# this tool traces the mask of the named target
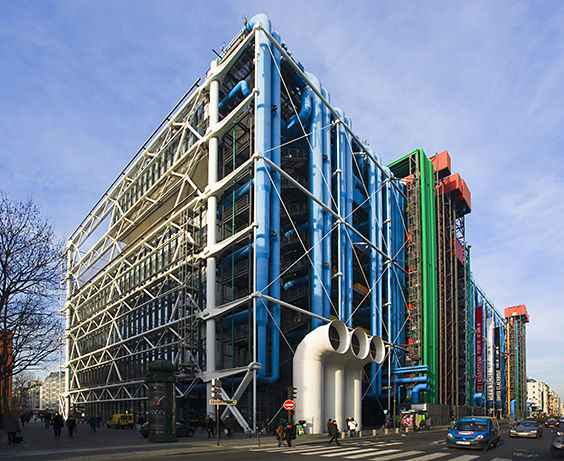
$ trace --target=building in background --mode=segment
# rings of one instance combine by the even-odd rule
[[[559,396],[555,391],[551,389],[549,393],[549,414],[553,416],[556,416],[560,414],[560,405],[561,405]]]
[[[521,419],[526,416],[527,408],[526,404],[527,400],[526,356],[526,325],[529,321],[529,316],[524,305],[505,308],[505,316],[507,323],[506,348],[508,354],[506,380],[507,378],[507,392],[508,414],[515,419]]]
[[[45,379],[40,387],[39,404],[39,408],[42,410],[50,410],[55,411],[59,409],[59,397],[64,390],[64,372],[51,372]]]

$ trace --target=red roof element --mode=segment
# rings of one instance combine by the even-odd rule
[[[525,322],[529,322],[529,316],[526,310],[526,306],[524,305],[519,305],[517,306],[505,308],[505,318],[516,317],[521,317],[521,316],[525,317]]]
[[[456,173],[442,180],[437,189],[439,193],[453,193],[459,213],[463,215],[471,212],[471,194],[469,189],[465,182],[458,173]]]
[[[431,157],[430,160],[432,163],[434,172],[438,173],[440,180],[447,176],[451,175],[451,160],[450,156],[446,150],[442,152],[437,154]]]

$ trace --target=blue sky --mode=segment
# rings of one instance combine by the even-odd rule
[[[564,360],[562,354],[564,283],[564,128],[564,3],[555,1],[440,2],[246,1],[229,2],[177,1],[0,1],[0,188],[19,200],[32,196],[63,237],[70,234],[166,114],[197,78],[204,76],[215,49],[229,42],[242,26],[244,15],[266,12],[294,55],[330,90],[332,103],[344,109],[360,137],[366,140],[386,163],[420,146],[430,155],[446,149],[451,153],[453,170],[462,174],[471,189],[473,210],[466,220],[467,239],[472,246],[472,268],[475,278],[500,311],[509,305],[526,304],[532,320],[528,328],[528,372],[564,395]]]

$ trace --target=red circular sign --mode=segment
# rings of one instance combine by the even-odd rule
[[[286,400],[283,405],[284,409],[289,410],[293,410],[295,407],[295,402],[292,400]]]

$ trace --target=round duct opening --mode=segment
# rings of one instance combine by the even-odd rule
[[[369,349],[368,338],[364,330],[357,328],[351,332],[351,348],[354,356],[360,359],[365,359],[369,353]]]
[[[348,347],[347,334],[347,329],[344,323],[338,320],[334,320],[329,325],[328,336],[331,346],[336,352],[341,353],[345,352]]]
[[[360,343],[357,335],[353,334],[351,338],[351,345],[354,355],[358,356],[360,351]]]
[[[370,355],[373,362],[378,363],[383,363],[385,356],[385,346],[381,338],[377,336],[372,336],[370,340]]]

